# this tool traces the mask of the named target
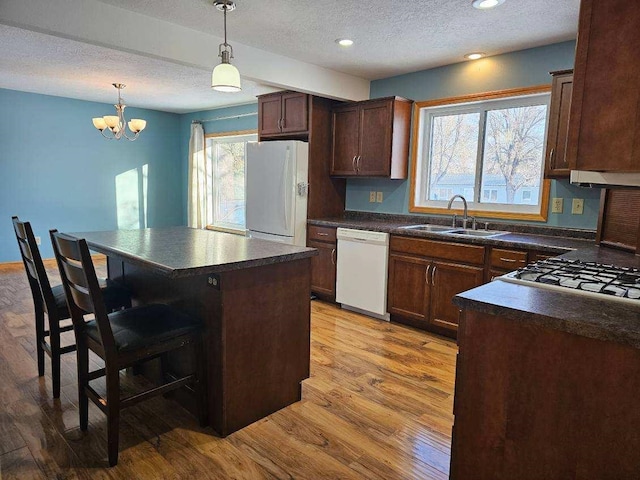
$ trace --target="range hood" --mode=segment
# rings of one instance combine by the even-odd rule
[[[603,172],[572,170],[570,174],[570,183],[574,185],[585,187],[607,188],[620,187],[640,187],[640,173]]]

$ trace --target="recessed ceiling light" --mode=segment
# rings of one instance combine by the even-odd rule
[[[504,3],[505,0],[473,0],[472,2],[472,6],[477,9],[490,9],[495,7],[503,3]]]
[[[471,60],[476,60],[486,56],[486,54],[482,52],[474,52],[465,55],[464,58]]]
[[[344,47],[348,47],[353,45],[353,40],[347,39],[336,39],[335,42]]]

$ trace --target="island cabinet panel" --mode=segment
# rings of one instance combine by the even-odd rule
[[[308,238],[307,242],[307,246],[318,249],[319,255],[312,258],[311,265],[311,291],[324,300],[331,301],[335,301],[336,287],[337,236],[336,238],[337,229],[333,227],[326,227],[309,225],[307,233]]]
[[[453,296],[482,284],[484,279],[484,265],[485,251],[484,247],[450,242],[443,242],[392,235],[390,241],[388,296],[388,309],[394,321],[433,331],[450,336],[455,335],[458,322],[458,309],[452,303]]]
[[[174,278],[159,274],[149,268],[132,264],[115,257],[109,257],[109,272],[120,276],[120,280],[133,291],[136,304],[166,303],[203,320],[205,328],[204,350],[207,361],[207,386],[210,424],[217,433],[226,436],[280,409],[301,399],[301,381],[309,377],[310,347],[310,258],[206,275],[197,275]],[[192,371],[182,364],[188,361],[179,355],[165,359],[177,370]],[[188,407],[192,401],[183,393],[178,393],[177,399]]]
[[[640,43],[640,10],[636,2],[625,0],[610,0],[603,2],[592,0],[582,0],[580,12],[572,94],[567,162],[579,170],[640,172],[640,63],[638,59],[638,47]]]
[[[565,71],[550,72],[553,78],[552,83],[552,88],[547,139],[547,143],[544,174],[545,178],[568,178],[572,167],[568,162],[566,154],[568,137],[569,121],[573,80],[573,70],[563,70]]]
[[[454,400],[454,419],[450,476],[452,480],[482,479],[501,480],[533,480],[626,479],[637,478],[640,461],[640,413],[636,402],[640,395],[640,350],[621,344],[588,338],[517,320],[464,309],[458,336],[459,349]]]
[[[346,104],[334,107],[332,124],[333,142],[331,160],[331,175],[343,177],[359,176],[370,177],[384,177],[394,179],[407,179],[407,172],[412,101],[397,97],[385,98]]]

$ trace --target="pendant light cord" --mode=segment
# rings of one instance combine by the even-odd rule
[[[226,0],[223,6],[224,22],[224,45],[228,47],[227,38],[227,8],[228,8]]]

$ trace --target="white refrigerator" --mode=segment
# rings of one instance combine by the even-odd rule
[[[305,247],[306,241],[307,194],[308,186],[308,144],[300,141],[272,141],[247,144],[246,161],[246,225],[248,236]]]

